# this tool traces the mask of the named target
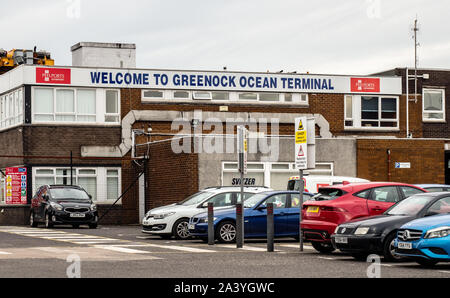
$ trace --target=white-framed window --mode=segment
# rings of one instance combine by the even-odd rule
[[[119,108],[120,104],[119,91],[117,90],[106,90],[105,93],[105,122],[110,123],[116,123],[120,122],[120,110]]]
[[[24,111],[23,102],[24,102],[23,97],[23,90],[24,89],[20,88],[0,96],[0,129],[4,129],[12,127],[19,124],[23,124],[23,109]]]
[[[376,130],[379,129],[390,130],[399,128],[399,98],[395,96],[385,96],[363,95],[344,95],[344,122],[345,128],[368,129],[372,129]]]
[[[162,90],[142,90],[142,94],[141,95],[142,99],[157,99],[161,100],[164,99],[164,91]]]
[[[48,122],[79,124],[116,124],[120,123],[120,95],[119,90],[115,89],[83,88],[69,88],[33,87],[32,96],[32,123],[50,123]]]
[[[285,190],[290,177],[298,175],[299,171],[295,167],[295,163],[283,162],[250,162],[247,164],[248,170],[245,176],[244,184],[250,186],[266,186],[276,190]],[[222,162],[222,186],[239,186],[240,179],[240,175],[238,171],[238,166],[237,162]],[[318,162],[315,169],[303,171],[305,175],[326,175],[333,176],[333,162]]]
[[[422,117],[424,122],[441,122],[445,121],[445,89],[433,89],[423,88],[423,93]]]
[[[206,91],[193,91],[193,99],[196,100],[211,100],[212,98],[212,92]]]
[[[213,91],[212,94],[212,100],[216,100],[220,101],[225,100],[229,100],[230,98],[230,94],[229,92],[217,91]]]
[[[121,192],[121,172],[120,167],[81,167],[73,168],[72,176],[70,172],[70,167],[37,167],[32,170],[33,195],[40,186],[45,185],[52,185],[57,184],[68,185],[72,184],[81,186],[85,189],[87,193],[91,195],[94,201],[100,203],[112,203],[117,200]]]
[[[181,100],[185,99],[187,100],[191,99],[191,93],[189,91],[181,90],[175,90],[177,91],[173,91],[173,99],[177,100]]]

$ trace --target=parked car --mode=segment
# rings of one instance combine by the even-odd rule
[[[87,225],[93,229],[97,228],[98,220],[98,215],[97,206],[93,203],[92,198],[83,188],[78,186],[56,185],[44,185],[39,188],[33,197],[31,202],[30,217],[30,226],[37,227],[39,223],[44,223],[46,228],[51,228],[55,225],[65,224],[72,225],[75,229],[82,225]]]
[[[346,183],[358,183],[369,182],[369,180],[359,178],[351,177],[337,176],[315,175],[308,175],[303,177],[304,183],[304,192],[317,193],[320,187],[335,185]],[[289,179],[288,183],[287,190],[299,191],[301,186],[299,176],[294,176]]]
[[[426,190],[429,192],[446,192],[450,191],[450,185],[440,184],[417,184],[415,185]]]
[[[338,225],[356,219],[371,216],[380,215],[396,203],[414,194],[427,192],[420,188],[409,184],[386,182],[370,182],[368,183],[359,183],[326,187],[320,188],[318,193],[312,200],[305,202],[303,209],[303,215],[301,225],[304,239],[311,242],[312,246],[319,252],[328,253],[335,250],[331,242],[331,236]]]
[[[332,236],[332,240],[333,246],[343,252],[352,254],[357,259],[361,259],[365,260],[370,253],[382,254],[387,261],[394,261],[402,258],[395,253],[394,242],[397,237],[397,231],[402,225],[415,219],[438,214],[445,214],[450,213],[450,193],[425,193],[414,195],[399,202],[389,209],[382,215],[368,218],[355,220],[339,225]]]
[[[436,265],[439,262],[450,262],[450,215],[437,215],[429,217],[414,220],[404,225],[399,229],[397,238],[394,244],[398,255],[412,259],[421,265],[429,267]]]
[[[244,238],[265,238],[267,235],[267,203],[274,203],[274,237],[299,237],[300,196],[298,192],[290,191],[270,191],[257,194],[244,201]],[[224,243],[236,242],[236,207],[232,207],[214,212],[214,222],[215,238]],[[208,224],[207,222],[208,216],[206,212],[192,217],[189,222],[189,232],[194,236],[206,241],[208,236]],[[306,200],[314,195],[313,194],[304,192],[303,199]]]
[[[142,222],[142,232],[149,234],[158,235],[163,238],[170,238],[173,236],[177,239],[188,239],[191,235],[189,234],[188,227],[189,218],[207,208],[208,202],[212,202],[216,208],[222,208],[231,206],[236,204],[240,197],[240,187],[212,187],[203,190],[190,196],[181,202],[161,207],[155,208],[147,212]],[[257,193],[268,191],[271,189],[264,187],[244,187],[244,200]]]

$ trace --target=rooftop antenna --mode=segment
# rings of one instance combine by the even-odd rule
[[[419,32],[417,14],[414,23],[414,29],[413,27],[414,34],[413,39],[414,37],[414,43],[415,61],[414,77],[415,85],[415,103],[417,103],[417,71],[418,59],[418,55],[417,50],[420,45],[417,40],[418,30]]]

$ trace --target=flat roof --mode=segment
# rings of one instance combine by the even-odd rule
[[[72,52],[82,47],[101,48],[105,48],[124,49],[136,49],[136,44],[128,43],[111,43],[91,42],[79,42],[71,47]]]

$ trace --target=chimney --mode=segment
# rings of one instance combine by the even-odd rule
[[[72,66],[89,67],[101,67],[124,68],[136,68],[136,44],[118,43],[109,43],[87,42],[79,42],[71,47],[72,57]]]

